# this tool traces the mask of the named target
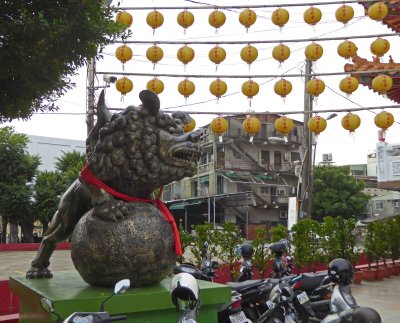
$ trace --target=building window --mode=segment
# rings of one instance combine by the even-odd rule
[[[271,194],[272,196],[276,196],[277,194],[277,188],[275,187],[271,187]]]
[[[281,166],[282,164],[282,153],[278,151],[275,151],[274,154],[274,162],[275,166]]]
[[[260,193],[263,194],[268,194],[268,187],[260,187]]]
[[[375,204],[375,210],[383,210],[383,202],[381,201],[376,201]]]
[[[400,208],[400,201],[394,201],[394,207],[396,208]]]
[[[299,161],[299,162],[301,161],[300,154],[299,152],[291,152],[291,162],[293,163],[295,161]]]
[[[280,211],[279,216],[281,219],[286,219],[287,217],[287,211]]]
[[[262,150],[261,153],[261,160],[262,164],[269,164],[270,162],[270,152],[267,150]]]

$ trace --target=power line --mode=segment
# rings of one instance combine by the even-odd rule
[[[196,78],[243,78],[247,79],[258,78],[276,78],[283,77],[287,78],[300,77],[304,77],[309,75],[312,77],[323,76],[350,75],[380,74],[385,73],[396,72],[400,71],[400,68],[394,68],[392,69],[373,70],[367,71],[362,71],[340,72],[321,73],[303,74],[276,74],[254,75],[226,75],[204,74],[184,74],[162,73],[155,73],[157,72],[149,73],[125,72],[110,72],[96,71],[96,74],[121,75],[125,76],[127,75],[132,76],[171,77]]]
[[[398,109],[400,108],[400,105],[390,105],[386,106],[363,107],[353,108],[336,108],[320,110],[306,111],[279,111],[275,112],[271,111],[265,111],[261,112],[251,111],[251,115],[274,115],[278,114],[282,115],[299,114],[313,114],[333,112],[349,112],[370,110]],[[229,115],[245,115],[250,113],[245,111],[240,112],[234,111],[215,112],[199,111],[187,111],[179,110],[188,114],[207,115],[214,115],[218,114]],[[68,113],[46,112],[39,113],[34,114],[55,115],[84,115],[87,113]],[[115,111],[122,111],[126,109],[111,108],[108,110]],[[167,109],[162,109],[159,111],[166,113],[171,113],[175,111],[165,110]]]
[[[285,43],[308,42],[312,42],[333,41],[338,40],[359,39],[385,37],[399,36],[400,33],[386,33],[384,34],[375,34],[369,35],[349,36],[333,37],[323,38],[311,38],[297,39],[275,40],[258,40],[236,41],[188,41],[184,40],[180,41],[157,41],[159,40],[151,41],[145,41],[137,40],[133,41],[123,40],[117,40],[113,43],[136,44],[189,44],[204,45],[202,44],[212,45],[231,44],[229,45],[240,44],[257,44],[280,43]]]

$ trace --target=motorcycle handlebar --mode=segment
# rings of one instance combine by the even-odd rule
[[[119,315],[117,316],[111,316],[109,319],[109,321],[118,321],[127,320],[127,315]]]

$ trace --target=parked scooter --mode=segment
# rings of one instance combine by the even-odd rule
[[[173,304],[176,306],[177,311],[183,310],[183,313],[177,322],[180,323],[196,323],[197,321],[198,310],[200,306],[199,293],[199,288],[196,280],[191,274],[187,273],[180,273],[175,275],[171,281],[170,291]]]
[[[328,274],[332,282],[336,282],[337,283],[333,291],[330,305],[331,313],[322,320],[321,323],[343,323],[347,322],[368,323],[381,323],[382,321],[378,312],[371,308],[365,307],[359,307],[351,292],[350,285],[352,282],[354,271],[352,264],[348,261],[342,258],[338,258],[330,262],[328,268]]]
[[[305,292],[310,301],[310,305],[313,310],[314,318],[322,319],[330,313],[330,300],[334,285],[330,281],[328,274],[325,272],[320,273],[305,273],[298,276],[299,278],[293,288],[295,295],[298,295]],[[274,257],[272,277],[292,276],[292,259],[290,255],[291,249],[290,242],[286,239],[281,239],[279,242],[273,243],[270,247]],[[303,322],[308,322],[311,313],[300,308],[299,314]],[[281,270],[278,268],[284,268]]]
[[[179,265],[174,266],[173,271],[174,274],[185,273],[189,273],[197,279],[208,281],[213,281],[214,278],[218,276],[215,271],[218,267],[218,262],[210,260],[212,257],[209,251],[209,247],[208,242],[205,242],[203,246],[202,255],[202,262],[200,268],[197,268],[195,265],[187,263],[177,264]]]
[[[240,282],[252,279],[253,275],[252,257],[254,252],[253,247],[249,244],[245,243],[247,244],[242,244],[240,247],[240,254],[243,260],[240,267],[239,271],[239,275],[236,281]]]
[[[128,319],[126,315],[110,316],[109,313],[104,310],[104,305],[109,299],[115,295],[121,294],[125,292],[130,286],[130,279],[125,279],[120,281],[115,285],[114,289],[114,293],[108,297],[101,303],[100,308],[98,312],[76,312],[72,314],[63,321],[59,314],[55,312],[54,306],[51,300],[47,298],[42,298],[41,301],[42,308],[47,312],[56,315],[58,323],[108,323],[112,321],[119,321]]]

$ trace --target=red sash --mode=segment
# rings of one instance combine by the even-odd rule
[[[155,200],[151,199],[143,199],[129,196],[122,193],[118,192],[110,187],[94,176],[94,175],[86,164],[82,169],[80,174],[85,183],[102,189],[113,196],[123,200],[127,202],[140,202],[155,203],[163,215],[167,222],[171,224],[174,237],[175,251],[178,256],[182,256],[182,252],[179,233],[175,220],[169,210],[166,206],[160,199],[162,193],[163,187],[160,188],[160,192]]]

